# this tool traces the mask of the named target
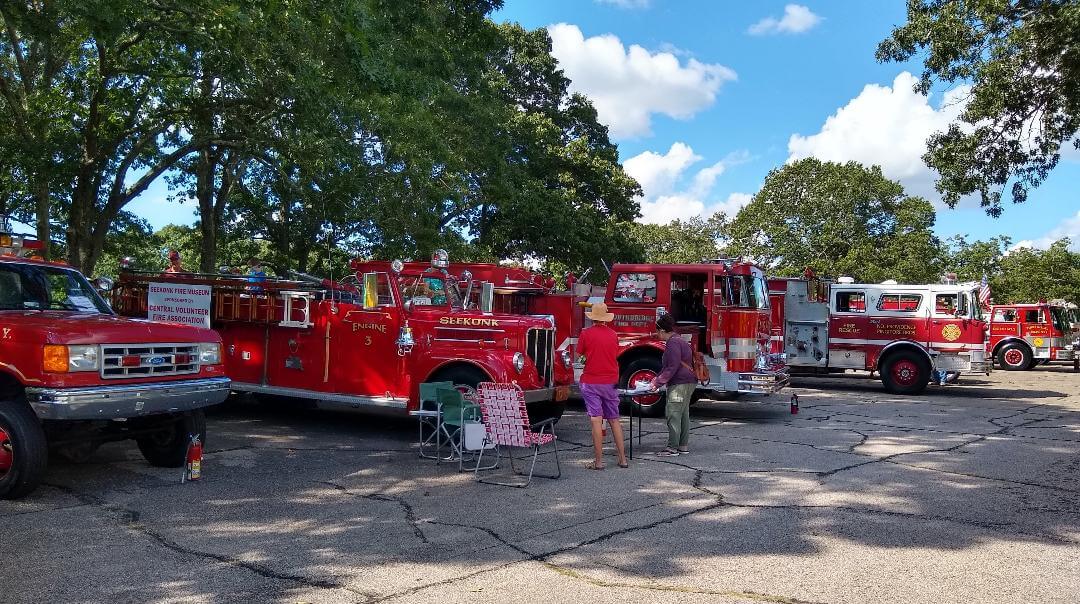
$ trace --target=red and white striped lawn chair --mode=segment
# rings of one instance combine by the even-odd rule
[[[518,385],[484,382],[477,386],[476,402],[480,405],[483,421],[486,427],[488,441],[496,445],[496,462],[493,468],[497,468],[503,449],[507,451],[513,473],[518,476],[525,476],[524,480],[499,480],[483,477],[480,472],[484,449],[480,451],[474,473],[478,482],[523,488],[529,485],[533,476],[555,479],[561,477],[561,468],[558,457],[557,437],[553,430],[557,419],[553,418],[531,425],[529,419],[523,391]],[[535,474],[534,470],[541,447],[550,444],[554,447],[555,474]],[[519,471],[515,463],[517,459],[512,451],[516,448],[531,448],[534,452],[527,472]]]

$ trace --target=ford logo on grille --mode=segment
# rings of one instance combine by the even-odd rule
[[[155,357],[150,357],[146,359],[146,363],[152,366],[156,366],[164,364],[167,360],[163,357],[159,356],[153,356]]]

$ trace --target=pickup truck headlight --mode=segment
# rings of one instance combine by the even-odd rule
[[[43,368],[46,372],[59,373],[97,371],[100,366],[100,357],[97,345],[58,345],[46,344],[43,350]]]
[[[525,356],[522,352],[518,352],[514,354],[512,362],[515,370],[519,373],[523,371],[525,364]]]
[[[201,343],[199,346],[199,358],[200,364],[206,365],[213,364],[219,364],[221,361],[221,345],[218,343]]]

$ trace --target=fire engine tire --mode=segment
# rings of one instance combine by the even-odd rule
[[[1021,371],[1030,369],[1034,360],[1031,350],[1027,346],[1017,343],[1012,343],[1004,346],[999,350],[996,359],[999,366],[1005,370],[1014,371]]]
[[[185,466],[187,450],[192,433],[198,435],[205,448],[206,440],[206,422],[204,414],[200,409],[182,415],[158,431],[149,435],[137,438],[136,442],[140,451],[146,460],[153,466],[174,468]]]
[[[48,462],[48,448],[46,438],[40,422],[30,407],[22,399],[1,399],[0,404],[0,499],[17,499],[25,496],[36,488],[44,476]]]
[[[880,371],[881,379],[887,391],[894,394],[915,395],[922,393],[926,388],[929,382],[931,370],[930,364],[924,356],[916,352],[902,350],[887,357]]]
[[[661,359],[656,356],[644,356],[633,360],[620,370],[619,389],[632,389],[631,381],[650,380],[660,374],[662,367]],[[645,417],[663,417],[666,403],[666,397],[663,393],[656,395],[641,395],[632,398],[630,404],[634,405],[634,414]]]

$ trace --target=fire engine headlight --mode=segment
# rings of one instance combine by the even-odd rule
[[[516,372],[521,373],[525,367],[525,363],[526,359],[524,353],[518,352],[514,354],[512,361],[513,365]]]
[[[45,372],[58,373],[94,371],[99,369],[99,353],[97,345],[58,345],[46,344],[43,350],[43,368]]]
[[[221,345],[218,343],[201,343],[199,346],[199,356],[200,364],[217,364],[221,362]]]
[[[561,350],[560,353],[560,359],[565,368],[572,368],[573,364],[572,356],[568,350]]]

